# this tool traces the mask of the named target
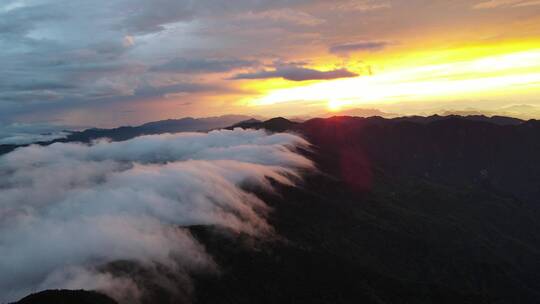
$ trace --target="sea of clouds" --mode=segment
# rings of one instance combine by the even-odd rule
[[[0,145],[24,145],[33,143],[50,141],[55,139],[64,138],[70,134],[68,131],[65,131],[65,127],[47,124],[38,124],[40,123],[30,124],[22,123],[4,124],[0,124]]]
[[[263,131],[235,129],[214,131],[207,133],[184,133],[144,136],[121,142],[98,141],[88,145],[73,143],[58,143],[45,147],[35,145],[18,149],[0,157],[0,291],[0,302],[13,301],[29,293],[45,289],[93,289],[101,291],[124,303],[136,302],[145,293],[144,286],[132,278],[109,271],[104,266],[116,261],[129,261],[148,269],[166,269],[188,283],[190,272],[211,271],[218,267],[204,248],[190,233],[187,227],[194,225],[208,225],[236,233],[260,236],[272,234],[272,227],[264,219],[270,208],[248,189],[257,188],[273,191],[269,178],[285,185],[293,185],[300,180],[300,172],[314,167],[311,162],[296,151],[301,147],[306,148],[309,144],[301,137],[291,134],[268,134]],[[162,278],[156,284],[166,284]]]

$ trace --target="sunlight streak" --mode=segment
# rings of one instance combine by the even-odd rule
[[[271,90],[265,95],[252,101],[251,105],[257,106],[299,101],[319,101],[327,104],[327,108],[332,111],[337,111],[346,106],[360,105],[366,103],[388,103],[406,101],[433,101],[444,99],[490,96],[503,92],[529,92],[540,89],[540,49],[484,57],[440,64],[436,64],[414,67],[404,67],[397,70],[381,72],[372,76],[365,76],[321,82],[298,87]]]

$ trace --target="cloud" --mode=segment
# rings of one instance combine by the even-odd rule
[[[134,37],[130,35],[126,35],[123,39],[122,41],[122,45],[127,48],[135,45],[135,39]]]
[[[137,88],[134,94],[137,97],[161,97],[174,95],[178,95],[182,96],[186,94],[206,93],[211,92],[227,92],[231,90],[230,88],[223,87],[215,85],[199,83],[174,83],[176,84],[157,86],[152,86],[148,85]]]
[[[382,0],[354,0],[352,1],[341,1],[335,4],[336,5],[332,8],[336,10],[349,11],[369,12],[371,11],[384,9],[388,9],[392,7],[391,3],[385,0],[381,1]]]
[[[46,124],[37,124],[15,123],[14,124],[4,125],[0,125],[0,145],[10,144],[15,145],[22,145],[36,142],[52,140],[65,137],[70,134],[64,131],[65,127]]]
[[[34,29],[41,22],[54,20],[56,18],[62,17],[62,14],[56,11],[51,10],[47,10],[45,6],[41,5],[35,5],[37,6],[25,7],[16,7],[3,12],[0,11],[0,34],[0,38],[5,35],[8,36],[23,35]]]
[[[489,9],[505,7],[524,7],[540,5],[540,1],[538,0],[490,0],[488,1],[483,1],[474,5],[473,8],[476,9]]]
[[[310,27],[320,25],[326,22],[324,19],[317,18],[312,15],[305,12],[300,11],[289,8],[285,8],[283,9],[270,10],[259,12],[249,12],[240,17],[242,20],[253,21],[262,21],[266,20],[271,22],[292,25],[306,26]]]
[[[137,34],[144,34],[161,31],[165,30],[165,25],[171,23],[182,21],[188,21],[193,19],[195,14],[196,14],[194,4],[189,1],[156,0],[152,3],[145,1],[135,1],[138,8],[130,11],[129,12],[119,25],[123,27],[130,32]]]
[[[361,42],[335,45],[329,48],[329,52],[336,54],[344,54],[354,52],[364,51],[373,52],[382,50],[387,47],[391,43],[384,41],[363,41]]]
[[[16,84],[14,85],[9,88],[15,91],[32,91],[53,90],[57,90],[70,89],[74,88],[74,86],[66,83],[56,82],[28,82],[30,83]]]
[[[209,225],[237,233],[264,236],[273,232],[264,217],[270,209],[244,186],[249,185],[273,191],[269,178],[284,184],[293,185],[299,178],[299,169],[313,168],[311,162],[295,152],[295,148],[308,146],[306,140],[291,134],[267,134],[263,131],[237,129],[232,131],[215,131],[208,133],[185,133],[145,136],[122,142],[99,141],[91,145],[59,143],[48,146],[29,146],[0,157],[0,269],[0,302],[12,301],[31,291],[54,288],[95,289],[102,291],[125,303],[132,303],[148,292],[138,279],[113,271],[110,263],[128,262],[142,268],[151,275],[152,284],[173,292],[189,294],[189,273],[214,270],[217,265],[186,227],[194,225]]]
[[[158,0],[152,1],[140,0],[136,0],[132,7],[138,7],[129,11],[119,25],[129,31],[138,34],[144,34],[158,32],[166,30],[167,25],[179,22],[188,22],[198,18],[202,18],[210,16],[234,14],[239,12],[254,11],[252,12],[264,11],[283,8],[289,5],[304,3],[308,3],[310,1],[302,0],[241,0],[225,2],[212,0],[186,1],[187,0]]]
[[[278,67],[273,70],[266,70],[250,73],[242,73],[234,76],[231,78],[236,80],[243,79],[258,79],[281,78],[288,80],[295,81],[320,80],[327,80],[343,78],[355,77],[359,75],[344,68],[326,71],[322,71],[298,66],[291,65],[287,66]]]
[[[151,68],[150,71],[185,73],[211,73],[228,72],[240,68],[252,66],[258,63],[254,61],[237,59],[196,59],[176,58],[164,63]]]

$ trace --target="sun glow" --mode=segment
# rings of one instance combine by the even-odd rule
[[[348,106],[354,103],[353,101],[349,100],[337,100],[333,99],[328,101],[327,106],[328,110],[332,112],[338,112],[342,110],[343,108]]]
[[[397,69],[378,72],[371,76],[362,76],[351,78],[320,82],[301,86],[270,90],[262,97],[252,100],[250,104],[256,106],[305,101],[316,101],[326,104],[327,109],[331,111],[338,111],[345,107],[367,104],[379,104],[409,101],[428,101],[450,100],[477,97],[495,97],[499,94],[540,92],[540,48],[525,50],[503,54],[489,55],[479,51],[479,57],[471,58],[471,52],[461,51],[466,55],[466,59],[454,59],[444,63],[420,65],[412,64],[408,66],[400,65]]]

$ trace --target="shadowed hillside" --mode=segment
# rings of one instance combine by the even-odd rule
[[[217,256],[224,255],[223,265],[232,265],[221,279],[211,278],[199,287],[201,304],[225,298],[231,303],[250,302],[282,303],[286,302],[345,303],[536,303],[540,298],[540,243],[538,217],[539,183],[540,123],[532,121],[511,125],[453,117],[424,120],[337,117],[329,119],[316,119],[297,124],[281,120],[277,129],[275,123],[255,122],[249,127],[280,130],[289,125],[290,130],[304,134],[314,145],[311,156],[324,174],[309,177],[301,189],[283,188],[280,197],[265,200],[274,203],[273,224],[286,241],[270,244],[255,252],[228,246],[222,242],[209,247]]]
[[[50,290],[33,294],[26,297],[16,303],[23,304],[95,304],[116,304],[116,302],[108,297],[103,295],[96,292],[79,290],[78,291],[60,290]]]

